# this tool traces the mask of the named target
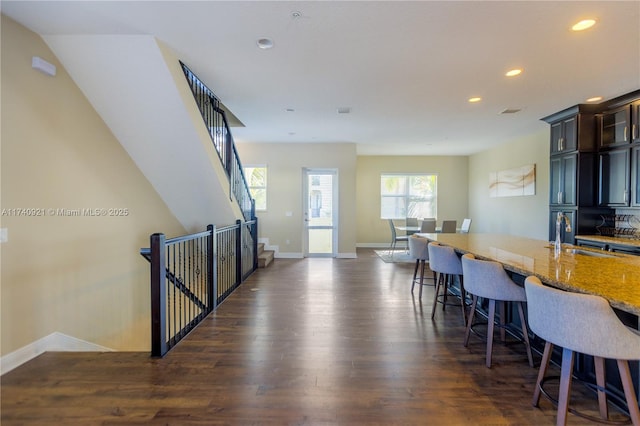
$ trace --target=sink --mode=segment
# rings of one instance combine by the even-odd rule
[[[568,253],[582,255],[596,257],[608,258],[612,258],[616,256],[603,252],[589,251],[576,248],[572,248],[574,249],[565,249],[564,251]]]
[[[609,258],[615,258],[616,255],[603,251],[598,251],[584,250],[580,248],[563,248],[562,251],[564,253],[577,255],[581,255],[594,257]],[[555,247],[551,244],[546,247],[552,249]]]

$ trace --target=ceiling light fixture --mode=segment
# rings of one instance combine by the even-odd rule
[[[592,97],[586,100],[586,102],[597,102],[602,100],[603,99],[602,96],[595,96],[597,97]]]
[[[572,26],[572,30],[575,31],[582,31],[590,28],[595,25],[596,21],[593,19],[586,19],[580,21]]]
[[[481,101],[483,99],[480,97],[472,97],[468,99],[468,102],[471,103],[476,103]]]
[[[261,38],[257,40],[257,45],[259,48],[264,50],[273,48],[274,44],[273,42],[274,41],[269,38]]]
[[[521,74],[522,73],[522,69],[512,69],[505,73],[505,76],[510,77],[516,76]]]
[[[340,114],[349,114],[351,110],[349,107],[341,107],[337,109],[337,113]]]

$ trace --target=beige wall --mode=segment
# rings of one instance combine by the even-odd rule
[[[279,256],[301,256],[303,251],[302,242],[303,231],[302,172],[303,168],[332,168],[338,170],[339,192],[339,230],[338,255],[347,257],[355,255],[356,237],[356,190],[355,186],[356,154],[355,144],[346,143],[324,144],[298,144],[276,143],[269,144],[239,143],[237,146],[243,165],[266,165],[268,169],[267,198],[267,211],[258,213],[260,238],[268,238],[269,245],[279,247]],[[286,216],[286,212],[292,212],[292,216]]]
[[[473,218],[472,232],[484,232],[508,234],[546,240],[548,236],[549,165],[549,129],[546,127],[538,133],[523,137],[496,148],[469,157],[469,174],[468,178],[469,196],[469,217]],[[536,192],[534,196],[518,197],[505,197],[493,198],[489,197],[489,173],[521,166],[534,163],[536,167]]]
[[[468,208],[467,203],[468,194],[467,157],[459,156],[359,156],[357,163],[357,181],[356,185],[357,215],[357,238],[358,244],[363,246],[388,245],[390,238],[390,232],[388,222],[380,218],[380,174],[385,173],[414,173],[437,174],[438,178],[437,220],[439,225],[443,219],[453,219],[458,220],[458,226],[467,215]]]
[[[8,229],[8,242],[1,244],[1,354],[5,355],[54,332],[59,332],[94,343],[119,350],[148,350],[150,346],[149,265],[138,253],[140,248],[147,246],[150,233],[161,231],[172,237],[185,232],[44,43],[40,37],[2,15],[1,120],[1,209],[36,208],[42,217],[14,216],[6,211],[1,218],[1,227]],[[105,209],[120,208],[128,210],[126,216],[66,217],[51,213],[50,209],[80,209],[84,208]],[[31,69],[31,56],[39,56],[57,65],[58,73],[54,78]]]

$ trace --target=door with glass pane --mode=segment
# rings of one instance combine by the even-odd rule
[[[337,237],[338,233],[337,214],[338,210],[337,205],[338,196],[337,173],[336,169],[304,169],[303,173],[304,203],[304,233],[303,237],[305,257],[336,257],[337,251]]]

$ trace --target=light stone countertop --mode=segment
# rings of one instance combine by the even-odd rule
[[[474,233],[438,234],[420,234],[415,234],[454,248],[459,253],[473,253],[477,258],[494,260],[503,264],[506,270],[514,272],[524,276],[535,275],[544,283],[561,289],[602,296],[615,308],[640,316],[640,256],[606,252],[563,244],[563,251],[557,260],[554,256],[553,245],[547,241],[507,235]],[[588,256],[583,254],[574,254],[569,251],[574,248],[609,256],[605,257]]]

